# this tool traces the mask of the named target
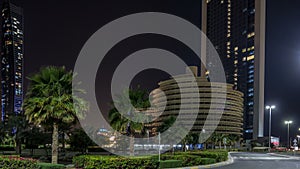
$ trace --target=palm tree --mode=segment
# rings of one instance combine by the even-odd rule
[[[235,145],[238,144],[236,143],[240,141],[240,136],[238,135],[231,134],[227,136],[229,137],[228,138],[230,142],[230,148],[232,148],[232,144],[233,145],[235,149]]]
[[[129,145],[130,152],[130,156],[134,156],[134,138],[137,133],[141,134],[145,134],[145,124],[136,122],[120,114],[116,107],[113,107],[109,112],[109,121],[111,126],[116,130],[129,136],[130,136],[130,147]],[[145,110],[146,108],[150,107],[150,103],[148,99],[147,98],[148,94],[146,91],[138,89],[136,90],[132,90],[126,91],[125,90],[123,95],[117,96],[118,98],[117,103],[114,104],[119,104],[119,106],[123,106],[128,107],[128,105],[126,105],[125,96],[126,93],[129,93],[129,97],[132,105],[137,109],[141,110]],[[127,111],[130,117],[141,119],[139,118],[145,118],[145,115],[141,113],[137,113],[130,109]]]
[[[163,133],[164,132],[171,127],[176,120],[177,119],[173,116],[168,117],[170,118],[165,119],[162,123],[162,124],[157,127],[157,132]]]
[[[63,67],[56,67],[51,66],[43,68],[39,72],[30,77],[29,76],[30,83],[24,104],[24,108],[25,114],[28,120],[33,124],[38,125],[44,123],[51,124],[53,128],[52,137],[52,163],[56,164],[58,160],[58,125],[61,123],[69,123],[75,121],[76,117],[83,118],[84,112],[88,111],[88,107],[86,102],[80,98],[76,97],[72,97],[72,84],[73,74],[71,71],[69,72]],[[73,103],[76,103],[76,107],[73,105]]]
[[[218,144],[219,144],[219,149],[221,149],[222,144],[223,140],[225,137],[225,135],[220,133],[213,133],[212,138],[213,141],[215,145]]]

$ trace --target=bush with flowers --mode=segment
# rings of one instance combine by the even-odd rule
[[[0,168],[3,169],[37,169],[41,168],[37,165],[37,160],[35,160],[31,158],[24,158],[19,156],[13,155],[9,155],[11,156],[0,156]]]

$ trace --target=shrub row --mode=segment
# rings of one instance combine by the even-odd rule
[[[1,169],[39,169],[39,165],[38,167],[36,160],[25,158],[14,156],[9,156],[5,157],[0,157],[0,165]]]
[[[226,151],[193,151],[189,152],[179,152],[175,154],[182,155],[193,155],[198,156],[202,158],[209,158],[214,159],[217,161],[215,162],[220,162],[228,160],[228,152]]]
[[[114,168],[119,169],[156,169],[160,166],[159,165],[158,161],[153,159],[153,158],[142,157],[136,158],[129,158],[114,156],[94,156],[85,155],[81,156],[78,156],[73,158],[73,162],[77,168],[96,169],[100,169],[98,168],[105,169],[110,169]]]
[[[161,161],[159,165],[159,168],[163,169],[164,168],[173,168],[182,167],[182,161],[178,160],[164,160],[166,161]]]
[[[18,155],[13,155],[9,156],[0,156],[0,168],[3,169],[61,169],[65,168],[65,166],[61,164],[42,163],[38,163],[37,160],[35,160],[31,158],[25,158],[21,157]]]
[[[204,158],[200,156],[196,155],[193,155],[185,154],[183,155],[163,155],[161,158],[161,160],[177,160],[181,161],[181,165],[184,166],[193,166],[204,165],[216,163],[216,160],[212,158]]]
[[[62,164],[58,164],[44,163],[39,163],[37,164],[39,168],[40,169],[62,169],[66,167]]]
[[[141,157],[129,158],[114,156],[102,156],[88,155],[78,156],[73,158],[73,162],[77,168],[98,169],[98,168],[105,169],[115,168],[120,169],[147,169],[168,168],[172,168],[184,166],[192,166],[212,164],[217,162],[226,161],[228,157],[227,151],[215,152],[217,151],[195,151],[191,152],[184,152],[176,153],[176,155],[166,154],[161,155],[161,163],[158,162],[158,156],[152,156],[151,158],[147,157]]]

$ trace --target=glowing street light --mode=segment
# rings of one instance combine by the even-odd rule
[[[285,121],[285,124],[289,125],[288,126],[288,134],[287,135],[288,139],[287,137],[288,142],[287,147],[288,145],[290,149],[290,143],[289,132],[290,124],[292,124],[292,121]]]
[[[266,106],[266,109],[269,110],[269,153],[271,149],[271,119],[272,109],[275,109],[277,107],[274,105],[270,105],[272,106]]]

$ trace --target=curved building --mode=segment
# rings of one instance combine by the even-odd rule
[[[157,109],[159,111],[163,112],[159,118],[152,124],[154,128],[160,125],[168,118],[172,116],[177,117],[180,109],[183,115],[181,120],[185,123],[190,123],[189,115],[192,113],[198,113],[191,132],[194,133],[200,133],[202,130],[205,122],[205,129],[214,131],[214,125],[218,125],[215,131],[217,133],[238,135],[242,136],[243,130],[243,93],[233,90],[233,85],[221,83],[212,83],[208,81],[206,77],[197,77],[197,67],[192,67],[191,69],[196,77],[198,87],[192,84],[187,74],[183,75],[178,75],[173,78],[159,83],[159,88],[152,91],[151,93],[152,103]],[[219,117],[215,119],[211,118],[207,119],[208,113],[213,116]],[[200,96],[200,99],[195,99],[195,96]],[[195,94],[195,92],[199,92],[199,94]]]

